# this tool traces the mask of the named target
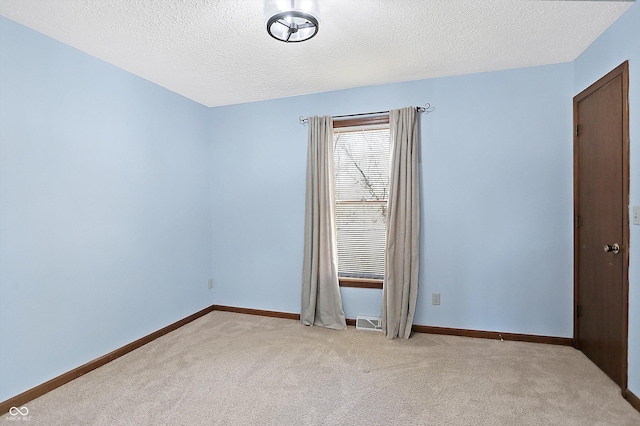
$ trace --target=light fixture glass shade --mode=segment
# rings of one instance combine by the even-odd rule
[[[283,1],[265,0],[265,13],[267,14],[266,27],[268,34],[278,40],[289,43],[301,42],[309,39],[313,37],[317,34],[319,27],[317,8],[315,1],[309,0],[299,0]]]

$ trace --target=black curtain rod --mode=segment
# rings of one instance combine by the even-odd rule
[[[386,110],[388,111],[383,111],[363,113],[353,114],[342,115],[332,116],[332,118],[337,119],[352,117],[366,116],[377,115],[389,114],[390,111]],[[421,106],[415,107],[418,112],[430,112],[431,104],[426,102],[425,106]],[[299,119],[300,123],[304,125],[308,123],[308,117],[306,118],[300,115]]]

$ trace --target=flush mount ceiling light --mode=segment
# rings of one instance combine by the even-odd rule
[[[285,7],[276,3],[271,7],[272,11],[268,15],[266,27],[269,35],[278,40],[288,43],[294,43],[309,40],[317,34],[319,27],[319,21],[317,17],[317,10],[314,11],[314,2],[309,0],[304,1],[300,1],[291,0],[289,5]],[[265,1],[265,12],[268,8]]]

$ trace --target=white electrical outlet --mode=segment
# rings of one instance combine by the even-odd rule
[[[432,293],[432,305],[440,305],[440,293]]]
[[[634,206],[633,209],[633,224],[636,225],[640,225],[640,206]]]
[[[211,289],[213,288],[213,279],[211,278],[209,279],[208,280],[208,288]]]

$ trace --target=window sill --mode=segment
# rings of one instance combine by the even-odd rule
[[[383,288],[383,280],[376,279],[354,278],[348,278],[340,277],[339,280],[340,287],[364,288],[381,289]]]

